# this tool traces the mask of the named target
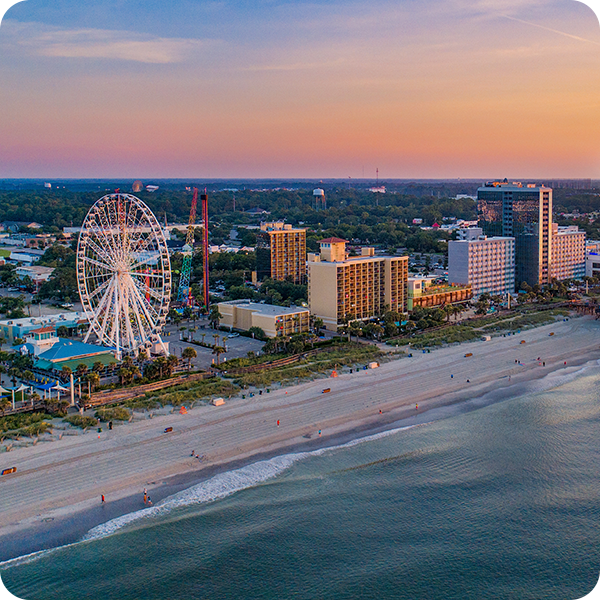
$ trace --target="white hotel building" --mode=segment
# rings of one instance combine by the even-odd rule
[[[448,283],[453,284],[471,285],[474,298],[478,298],[481,294],[502,295],[515,292],[515,239],[511,237],[487,237],[480,234],[481,230],[473,227],[473,231],[466,230],[462,237],[467,238],[449,242]]]

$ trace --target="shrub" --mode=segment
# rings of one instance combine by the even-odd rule
[[[112,408],[98,409],[95,413],[95,417],[100,420],[105,422],[114,420],[127,421],[131,418],[131,413],[126,408],[122,407],[116,407]]]
[[[88,416],[74,415],[63,418],[63,421],[68,423],[73,426],[82,428],[93,427],[97,425],[97,419]]]
[[[34,413],[24,413],[12,415],[0,418],[0,432],[3,432],[15,430],[19,430],[33,424],[41,422],[45,419],[51,419],[52,417],[45,413],[38,412]]]

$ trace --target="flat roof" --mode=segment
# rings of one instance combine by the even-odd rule
[[[449,240],[449,243],[474,244],[472,243],[484,243],[492,241],[515,240],[515,238],[511,236],[489,236],[484,239],[479,239],[465,240],[461,239],[453,240]]]
[[[273,316],[295,314],[301,312],[309,312],[309,308],[299,307],[282,307],[282,306],[263,304],[236,300],[234,301],[218,303],[221,304],[236,306],[246,309],[255,311],[255,312],[269,316]]]
[[[86,323],[87,321],[84,314],[76,312],[67,312],[50,315],[46,315],[39,317],[27,317],[15,319],[8,319],[0,320],[0,326],[10,326],[8,325],[23,327],[30,325],[35,326],[48,326],[57,325],[59,326],[64,323],[73,321],[82,322],[79,320],[84,319]]]
[[[522,186],[511,184],[500,183],[497,185],[486,185],[479,187],[477,191],[509,191],[513,192],[517,191],[522,192],[538,192],[542,190],[547,191],[552,191],[552,188],[537,185],[533,186],[529,186],[528,184],[523,184]]]
[[[371,256],[367,255],[359,255],[357,256],[351,256],[342,261],[328,261],[324,260],[316,261],[307,261],[307,265],[328,265],[335,266],[344,265],[361,262],[381,262],[387,259],[405,259],[408,261],[409,257],[406,255],[401,256],[381,255],[375,255]]]

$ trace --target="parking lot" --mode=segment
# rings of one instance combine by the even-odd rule
[[[214,335],[218,333],[217,345],[227,347],[227,352],[220,355],[220,363],[233,358],[246,357],[249,351],[257,353],[261,351],[264,342],[254,339],[238,335],[233,337],[228,332],[211,329],[207,320],[196,320],[195,326],[193,320],[189,324],[184,320],[178,325],[169,325],[164,328],[163,340],[169,343],[169,352],[180,357],[185,347],[191,347],[196,351],[197,357],[192,360],[192,367],[198,369],[207,369],[216,361],[216,357],[211,348],[206,348],[192,343],[186,342],[181,339],[184,335],[191,336],[197,341],[202,341],[211,345],[215,343]],[[185,331],[180,331],[180,327],[186,327]],[[224,344],[223,337],[227,338]],[[189,330],[195,327],[195,331]]]

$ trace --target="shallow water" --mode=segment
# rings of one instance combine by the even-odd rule
[[[591,366],[579,373],[535,384],[541,390],[419,426],[406,428],[328,450],[278,457],[221,475],[163,501],[156,507],[117,519],[90,532],[88,541],[3,565],[2,579],[13,593],[26,600],[74,598],[131,600],[226,599],[344,599],[481,600],[576,599],[585,595],[596,585],[600,563],[600,478],[597,467],[600,454],[600,368]],[[551,383],[560,387],[543,391]]]

